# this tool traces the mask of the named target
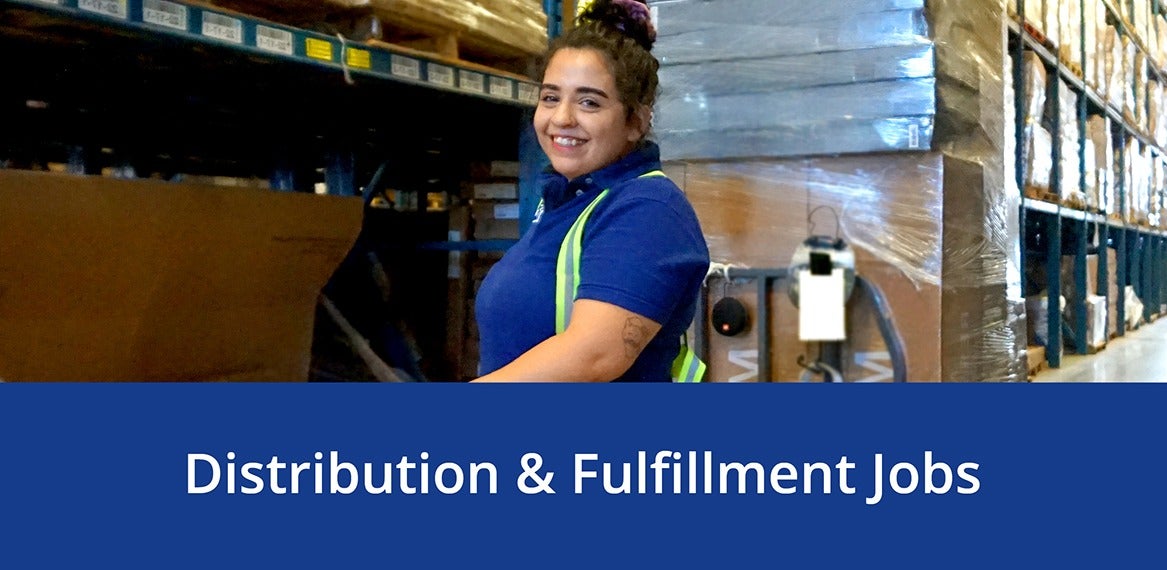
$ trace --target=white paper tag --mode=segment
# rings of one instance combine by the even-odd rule
[[[480,73],[463,70],[459,70],[459,89],[470,92],[484,94],[485,90],[484,75]]]
[[[514,93],[511,80],[491,76],[489,79],[489,91],[491,96],[507,99],[511,99],[514,97]]]
[[[178,30],[184,31],[188,30],[188,11],[185,6],[163,0],[143,0],[143,21],[147,23]]]
[[[454,279],[461,277],[461,263],[463,251],[450,251],[448,257],[447,278]],[[462,232],[455,230],[448,230],[448,242],[462,242]]]
[[[403,77],[414,80],[420,80],[420,62],[415,59],[395,54],[391,54],[390,59],[390,73],[395,76]]]
[[[204,11],[202,23],[202,35],[233,43],[242,44],[242,21],[219,14]]]
[[[453,88],[455,83],[453,69],[449,67],[432,63],[427,64],[427,82],[438,85]]]
[[[522,102],[533,104],[537,103],[538,99],[538,87],[532,84],[519,82],[518,87],[518,100]]]
[[[844,270],[835,267],[830,275],[814,275],[807,269],[799,270],[799,336],[801,341],[838,341],[845,340],[844,282]]]
[[[127,3],[128,0],[78,0],[78,8],[84,11],[96,13],[121,19],[127,19],[128,14]]]
[[[517,203],[501,204],[496,204],[494,207],[494,218],[500,220],[508,220],[513,219],[517,220],[519,217],[519,204]]]
[[[288,55],[293,55],[293,35],[290,31],[259,25],[256,30],[256,43],[258,48],[268,51]]]
[[[908,142],[909,148],[914,149],[919,148],[920,144],[919,135],[919,125],[915,124],[910,124],[908,128]]]

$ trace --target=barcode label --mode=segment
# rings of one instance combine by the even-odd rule
[[[432,63],[427,64],[427,81],[431,83],[453,88],[455,83],[453,69],[449,67]]]
[[[257,26],[256,33],[256,37],[257,47],[266,51],[281,53],[287,55],[293,55],[293,37],[292,33],[285,30],[278,29],[265,26]]]
[[[519,83],[518,88],[518,98],[520,101],[533,104],[537,102],[538,98],[538,88],[534,85],[527,83]]]
[[[919,126],[915,124],[910,124],[908,130],[908,141],[910,149],[914,149],[919,148],[920,144],[919,135]]]
[[[207,12],[203,12],[202,35],[233,43],[242,44],[242,21],[218,14]]]
[[[162,0],[143,0],[143,20],[147,23],[179,30],[186,31],[188,27],[188,14],[187,7]]]
[[[503,220],[512,219],[519,219],[519,203],[509,203],[507,204],[496,204],[494,207],[494,215],[495,219]]]
[[[420,80],[420,62],[414,59],[397,55],[391,55],[391,74],[397,76],[403,77],[415,80]]]
[[[85,11],[96,13],[121,19],[127,19],[128,12],[127,7],[127,0],[78,0],[78,8]]]
[[[345,60],[348,65],[355,68],[364,69],[371,69],[371,53],[365,50],[350,48],[345,48]]]
[[[465,91],[477,93],[485,93],[484,75],[479,73],[463,70],[459,70],[459,88]]]
[[[332,54],[332,44],[328,41],[312,38],[306,38],[305,42],[306,54],[312,58],[330,62],[333,61]]]
[[[492,96],[510,99],[513,97],[512,81],[491,76],[489,79],[489,91]]]

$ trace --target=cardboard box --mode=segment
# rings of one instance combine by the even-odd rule
[[[518,200],[518,182],[494,182],[492,183],[477,183],[472,186],[471,197],[477,200]]]
[[[907,354],[908,381],[986,380],[1024,372],[1024,315],[1020,300],[1010,302],[1003,274],[998,282],[990,267],[1003,267],[1003,253],[985,245],[986,208],[998,207],[985,200],[987,185],[981,166],[935,153],[751,161],[670,163],[664,171],[685,190],[700,219],[714,262],[758,268],[788,267],[795,249],[809,234],[835,235],[836,226],[828,207],[838,213],[841,234],[856,251],[858,272],[883,292]],[[848,303],[846,316],[849,339],[844,348],[842,373],[849,380],[891,380],[891,363],[879,331],[871,298],[856,293]],[[772,319],[770,328],[773,381],[797,381],[803,371],[797,356],[817,357],[817,349],[798,341],[798,312],[788,297],[788,281],[779,281],[767,298]],[[757,380],[757,322],[739,336],[729,338],[709,332],[709,378],[717,382]],[[723,287],[713,278],[706,292],[711,307],[724,293],[738,298],[756,318],[758,298],[754,281]]]
[[[1106,298],[1095,295],[1091,295],[1086,298],[1087,326],[1087,341],[1089,346],[1096,349],[1104,346],[1107,342],[1107,313]]]
[[[241,189],[0,170],[0,211],[5,213],[0,229],[0,378],[11,381],[303,381],[308,376],[315,309],[319,292],[350,249],[361,226],[361,199]]]

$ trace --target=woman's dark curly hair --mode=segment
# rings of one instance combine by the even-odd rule
[[[598,50],[603,55],[615,80],[620,102],[625,105],[627,118],[631,118],[640,105],[651,109],[655,102],[659,85],[658,75],[659,63],[650,52],[657,36],[646,4],[638,0],[596,0],[579,15],[575,27],[553,41],[539,63],[538,76],[542,77],[550,60],[558,50],[566,48]]]

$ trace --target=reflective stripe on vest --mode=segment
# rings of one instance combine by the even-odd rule
[[[564,333],[570,321],[574,302],[580,281],[580,260],[582,256],[582,237],[585,224],[599,202],[608,195],[610,189],[605,189],[587,206],[572,225],[561,244],[556,264],[556,334]],[[674,382],[700,382],[706,370],[706,366],[687,345],[684,337],[682,337],[679,353],[673,363],[671,372]],[[664,173],[658,170],[641,175],[640,177],[665,177]]]

